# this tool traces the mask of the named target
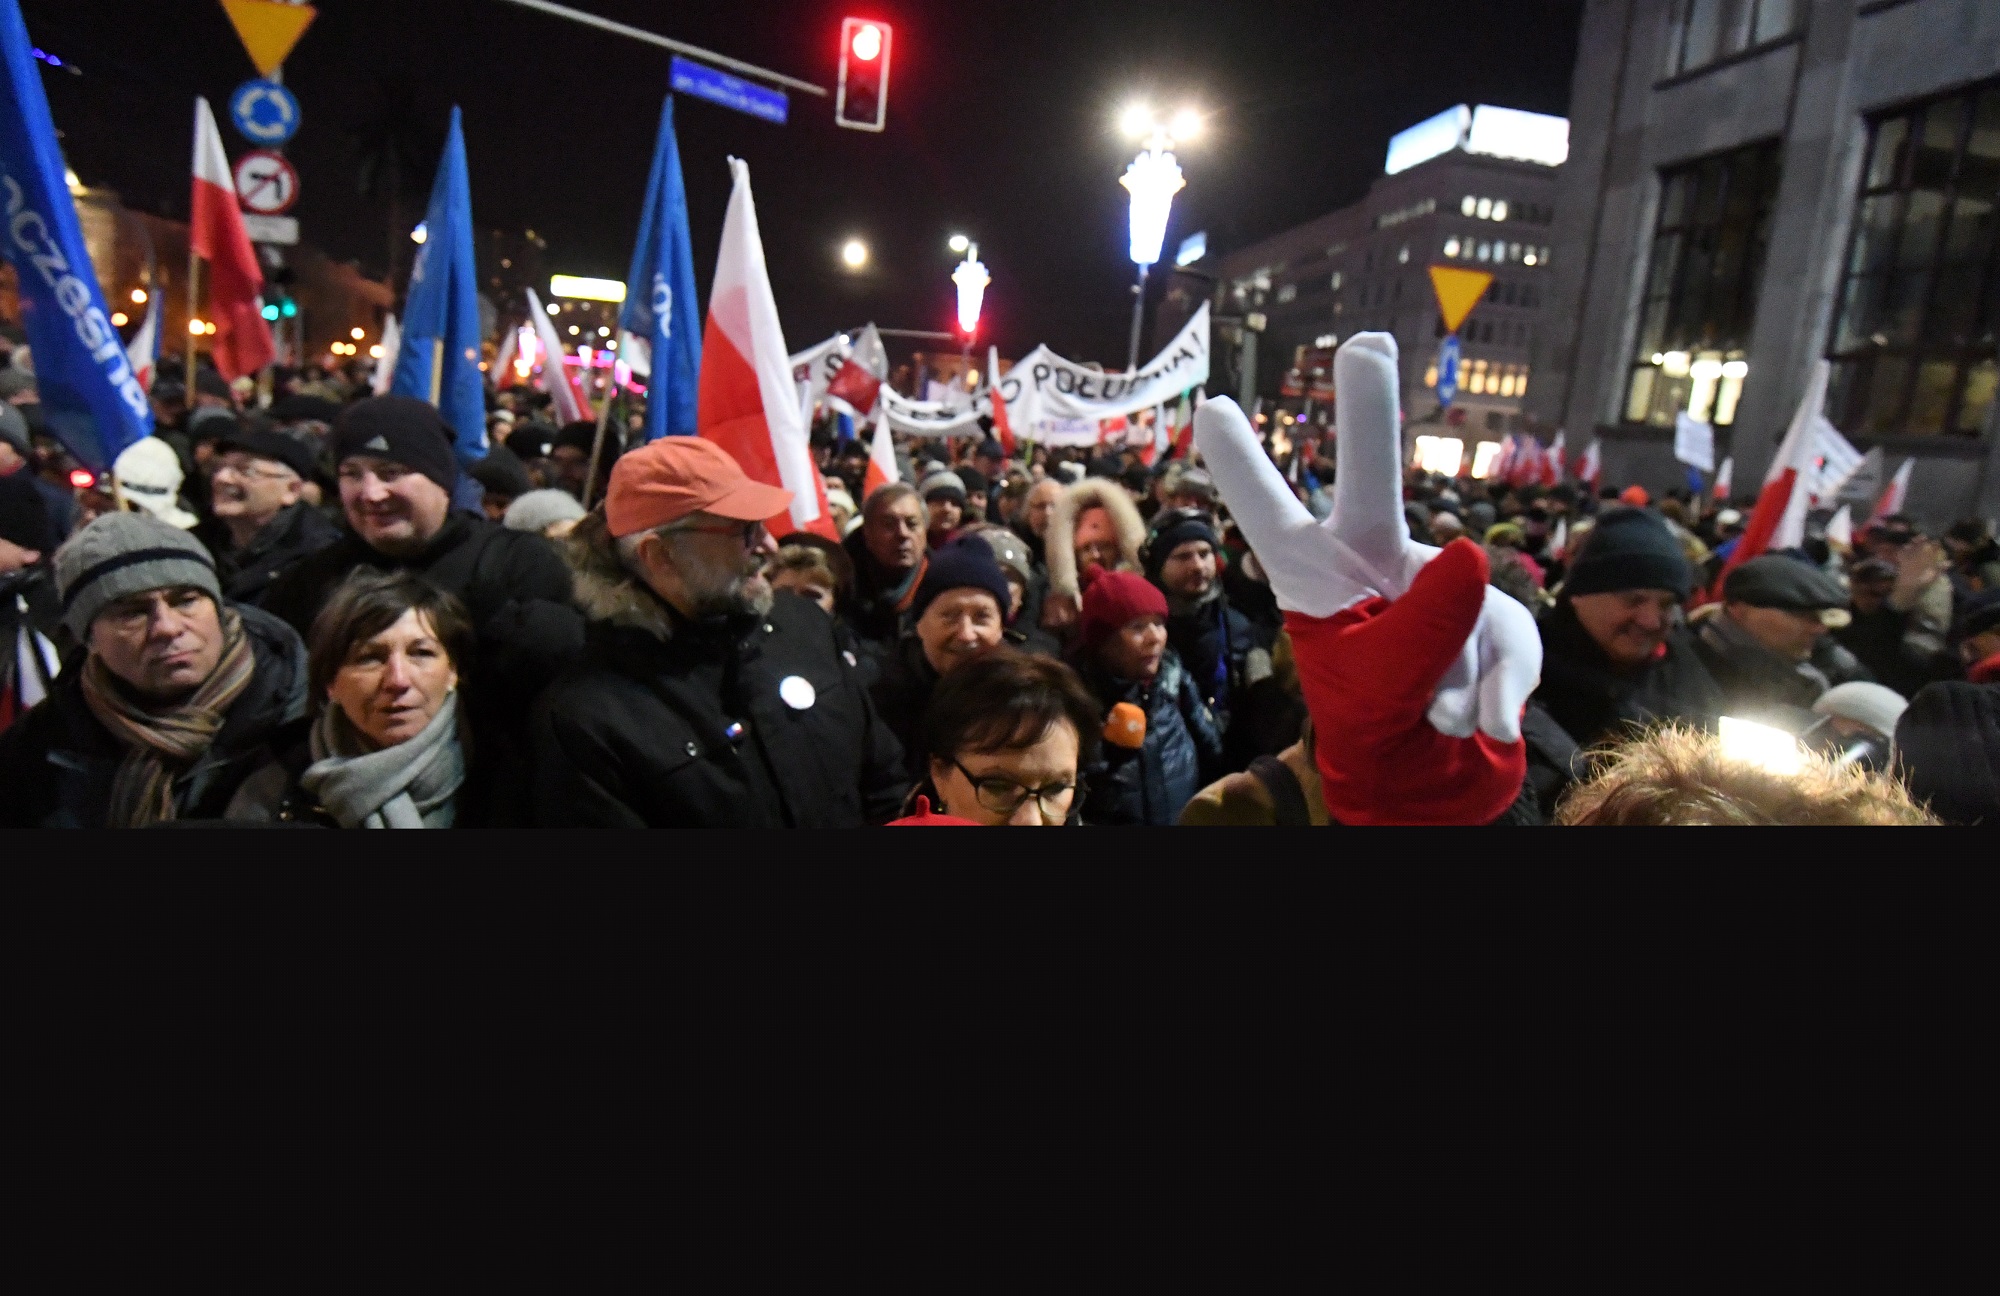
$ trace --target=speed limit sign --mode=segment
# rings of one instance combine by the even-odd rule
[[[246,210],[257,214],[274,215],[288,211],[295,204],[299,191],[299,179],[293,166],[279,153],[256,149],[244,155],[234,167],[234,181],[241,203]]]

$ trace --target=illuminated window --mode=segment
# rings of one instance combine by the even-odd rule
[[[1828,353],[1833,365],[1827,412],[1835,424],[1852,435],[1979,435],[1990,413],[1997,384],[1995,333],[2000,331],[2000,238],[1996,238],[1996,208],[2000,208],[2000,82],[1979,87],[1870,121],[1869,156],[1863,170],[1841,301]]]
[[[1397,259],[1399,264],[1407,264],[1409,257],[1409,249],[1408,245],[1403,245],[1399,250]]]
[[[1477,200],[1472,195],[1466,195],[1460,205],[1461,214],[1466,217],[1473,217],[1475,213]]]
[[[1464,442],[1456,437],[1426,436],[1415,438],[1415,466],[1424,471],[1455,477],[1464,461]]]
[[[1460,240],[1454,237],[1446,240],[1443,247],[1443,254],[1448,257],[1456,258],[1459,254],[1460,248]]]
[[[1493,209],[1493,204],[1491,198],[1480,198],[1476,204],[1475,215],[1481,219],[1490,219]]]
[[[1797,29],[1799,0],[1680,0],[1677,26],[1669,43],[1668,75],[1693,70],[1752,48],[1787,37]]]
[[[1501,445],[1494,441],[1482,441],[1476,446],[1471,476],[1477,479],[1485,479],[1490,475],[1493,465],[1501,451]]]
[[[1338,292],[1341,289],[1343,277],[1341,272],[1336,271],[1331,275],[1330,286],[1331,290]]]
[[[1662,173],[1659,209],[1643,292],[1623,412],[1625,421],[1669,428],[1694,394],[1693,360],[1706,359],[1720,364],[1745,358],[1763,270],[1780,170],[1780,146],[1774,139],[1716,155]],[[1705,395],[1713,402],[1714,383]]]
[[[1436,388],[1438,376],[1438,369],[1436,364],[1432,363],[1426,370],[1423,381],[1426,388]]]
[[[1280,287],[1276,294],[1276,301],[1280,304],[1288,303],[1297,297],[1297,284],[1287,284]]]
[[[1496,221],[1505,221],[1508,215],[1509,205],[1505,200],[1496,200],[1492,212],[1492,219]]]
[[[1520,261],[1522,257],[1522,246],[1517,243],[1509,244],[1509,259],[1516,262]]]

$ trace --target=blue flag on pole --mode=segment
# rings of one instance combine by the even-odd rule
[[[0,0],[0,91],[0,203],[6,217],[0,240],[18,276],[20,307],[35,365],[38,393],[47,427],[78,460],[99,473],[108,470],[120,451],[153,431],[149,400],[131,367],[124,343],[112,324],[81,234],[37,63],[17,0]]]
[[[685,191],[673,123],[673,99],[670,94],[664,104],[639,232],[628,277],[619,327],[649,344],[650,356],[645,433],[648,441],[667,435],[693,435],[696,429],[696,401],[701,361],[701,320],[697,308]]]
[[[486,455],[483,377],[479,368],[481,343],[468,171],[459,109],[455,106],[425,219],[425,236],[411,274],[398,361],[391,392],[414,396],[434,404],[455,434],[458,459],[468,464]]]

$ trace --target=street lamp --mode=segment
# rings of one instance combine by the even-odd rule
[[[950,251],[957,253],[966,253],[971,242],[965,234],[952,234],[948,240],[948,247]]]
[[[953,240],[965,242],[965,258],[954,270],[951,277],[957,288],[957,306],[959,327],[967,335],[967,346],[976,329],[983,301],[983,293],[991,280],[986,268],[977,258],[977,245],[964,240]]]
[[[865,266],[869,258],[869,250],[865,242],[857,238],[846,241],[841,251],[842,262],[851,270],[858,270]]]
[[[1146,106],[1134,103],[1121,114],[1120,126],[1128,136],[1146,138],[1145,148],[1127,168],[1120,182],[1130,193],[1130,257],[1138,267],[1138,278],[1134,288],[1134,310],[1128,350],[1127,372],[1136,371],[1145,293],[1150,266],[1160,259],[1173,196],[1186,185],[1183,174],[1171,149],[1174,143],[1187,141],[1200,132],[1201,118],[1193,109],[1183,109],[1175,115],[1170,127],[1161,125]]]

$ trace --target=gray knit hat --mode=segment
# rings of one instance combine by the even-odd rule
[[[212,556],[201,542],[185,531],[142,512],[115,512],[98,517],[58,548],[54,559],[59,592],[64,606],[64,624],[79,641],[87,640],[91,622],[108,603],[125,596],[162,588],[185,586],[199,589],[221,604],[222,595]]]
[[[565,491],[554,489],[528,491],[516,497],[504,513],[503,524],[507,529],[540,533],[553,523],[582,518],[585,513],[578,501]]]
[[[954,472],[948,469],[940,469],[925,476],[919,484],[919,493],[927,502],[936,494],[950,495],[962,504],[967,500],[967,491],[963,480]]]

